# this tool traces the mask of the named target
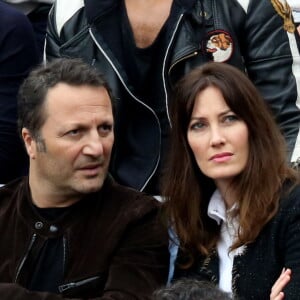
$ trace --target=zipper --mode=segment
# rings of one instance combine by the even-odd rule
[[[67,249],[67,244],[66,246],[67,242],[65,236],[63,236],[63,273],[65,276],[66,265]]]
[[[165,102],[167,117],[171,128],[172,126],[171,121],[169,113],[168,102],[168,96],[165,77],[166,62],[170,49],[171,46],[173,42],[179,26],[184,15],[182,13],[179,17],[169,43],[164,57],[163,64],[162,74],[164,93],[165,91]]]
[[[168,71],[168,76],[170,77],[171,70],[179,63],[186,59],[194,57],[198,55],[198,51],[195,51],[192,53],[182,57],[173,63],[170,67]],[[171,120],[170,119],[169,114],[169,110],[167,107],[167,113],[169,121],[171,128],[172,128]]]
[[[161,137],[161,128],[159,120],[156,114],[152,108],[147,105],[139,99],[129,90],[122,77],[117,69],[114,64],[104,50],[100,45],[96,39],[96,38],[93,33],[91,28],[89,28],[89,32],[94,42],[100,51],[104,56],[107,60],[117,75],[119,79],[130,96],[136,101],[151,111],[157,121],[159,127],[160,135]],[[153,176],[157,169],[160,159],[160,150],[159,153],[158,158],[156,161],[155,167],[150,175],[140,190],[141,191],[143,191],[146,186]],[[167,111],[168,118],[170,121],[168,110]],[[160,142],[159,149],[161,148],[161,140]],[[165,82],[164,85],[165,87]]]
[[[164,75],[165,73],[166,65],[166,61],[172,44],[174,40],[176,34],[178,30],[180,24],[183,18],[184,14],[181,14],[176,24],[174,31],[172,35],[169,43],[167,49],[163,62],[163,67],[162,74],[164,90],[165,94],[166,110],[169,123],[172,129],[172,125],[169,113],[168,100],[168,96],[166,84],[166,80]],[[170,73],[174,66],[180,62],[184,60],[195,56],[198,55],[198,51],[194,51],[194,52],[183,57],[182,57],[171,65],[168,71],[168,76],[170,76]]]
[[[185,60],[192,57],[197,56],[199,52],[198,51],[194,51],[194,52],[183,57],[182,57],[178,60],[173,63],[170,67],[168,73],[169,76],[171,72],[171,71],[176,65],[184,60]]]
[[[63,285],[60,285],[58,288],[60,292],[61,293],[62,293],[70,289],[82,286],[83,285],[95,280],[101,277],[99,276],[93,276],[95,277],[88,278],[80,281],[68,283]]]
[[[33,235],[30,242],[29,246],[17,270],[16,275],[14,282],[17,283],[18,278],[21,271],[27,258],[28,258],[28,255],[36,239],[37,234],[33,234]]]
[[[110,64],[119,78],[121,82],[126,90],[130,95],[133,98],[138,102],[148,109],[155,115],[157,120],[159,120],[158,119],[153,109],[136,97],[128,88],[119,72],[109,57],[100,45],[92,32],[91,28],[89,28],[89,32],[93,40],[102,54],[103,54]]]

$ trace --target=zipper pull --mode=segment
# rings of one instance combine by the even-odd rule
[[[76,283],[72,282],[72,283],[65,284],[58,287],[58,288],[60,292],[61,293],[62,293],[67,290],[71,288],[72,288],[76,287]]]

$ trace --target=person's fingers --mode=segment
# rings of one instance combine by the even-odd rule
[[[272,296],[274,297],[270,296],[270,300],[283,300],[284,298],[284,294],[285,293],[281,292],[276,296]]]
[[[274,284],[271,290],[270,299],[271,300],[280,300],[284,299],[284,294],[282,291],[283,289],[287,284],[290,280],[291,276],[291,270],[289,269],[285,269],[285,267],[282,271],[282,272],[279,277]]]

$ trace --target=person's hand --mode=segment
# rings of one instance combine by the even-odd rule
[[[280,300],[284,299],[284,294],[282,290],[287,284],[290,280],[291,276],[291,269],[286,269],[284,267],[279,277],[276,281],[272,287],[270,296],[270,300]]]

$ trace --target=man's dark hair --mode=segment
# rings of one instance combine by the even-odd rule
[[[220,290],[218,287],[207,281],[200,281],[196,279],[184,278],[176,281],[169,286],[168,287],[164,287],[155,291],[153,295],[153,300],[231,300],[230,296],[226,293]]]
[[[27,128],[36,139],[39,135],[39,131],[46,119],[46,114],[44,109],[44,105],[49,89],[60,83],[64,83],[73,86],[81,86],[104,87],[108,92],[112,104],[113,112],[115,111],[111,90],[103,76],[97,69],[85,63],[80,59],[76,59],[60,58],[62,59],[57,59],[45,65],[41,65],[34,69],[24,81],[19,90],[18,101],[18,127],[20,134],[23,127]]]

